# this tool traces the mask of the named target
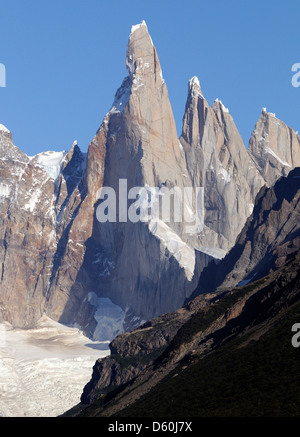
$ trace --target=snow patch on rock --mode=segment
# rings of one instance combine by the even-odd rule
[[[9,135],[10,131],[2,124],[0,124],[0,132],[8,133]]]
[[[195,250],[186,243],[167,225],[163,221],[159,219],[151,219],[148,224],[150,232],[158,238],[161,239],[160,240],[168,250],[176,259],[182,268],[184,268],[187,278],[187,279],[192,280],[194,274],[195,264]]]
[[[131,81],[128,77],[126,78],[125,78],[121,86],[116,93],[115,96],[112,106],[108,114],[113,113],[121,113],[126,105],[128,103],[131,91]]]
[[[4,183],[0,183],[0,198],[4,198],[9,197],[10,193],[10,188],[8,184]]]
[[[138,29],[143,26],[146,26],[147,27],[145,20],[142,20],[141,23],[134,25],[131,27],[131,31],[130,35],[131,37],[133,33]]]
[[[188,87],[193,98],[195,97],[199,97],[202,99],[203,99],[202,90],[201,92],[200,82],[197,76],[193,76],[189,81],[188,83]]]
[[[94,315],[97,325],[94,331],[93,339],[99,341],[108,340],[112,340],[118,335],[124,332],[124,328],[125,312],[119,306],[114,304],[109,298],[100,298],[93,292],[89,292],[87,298],[89,303],[96,308]]]
[[[28,203],[27,202],[24,206],[25,209],[31,211],[29,212],[33,212],[35,208],[39,202],[40,201],[41,191],[40,189],[36,189],[36,190],[32,192],[29,196],[30,196]]]
[[[266,154],[270,154],[278,161],[284,166],[292,167],[290,166],[292,165],[290,165],[286,162],[280,159],[272,149],[268,147],[267,148],[266,146],[265,151]]]
[[[197,247],[196,250],[204,253],[216,259],[223,259],[225,256],[227,252],[224,250],[220,248],[214,247],[208,247],[200,246],[202,247]]]
[[[231,177],[227,170],[222,166],[221,166],[218,173],[225,182],[225,183],[229,183],[231,181]]]
[[[47,151],[49,152],[44,152],[37,155],[37,160],[38,164],[40,164],[52,179],[56,180],[59,175],[61,170],[61,166],[64,158],[67,154],[69,152],[65,151],[58,152],[52,151]]]
[[[222,102],[222,101],[217,98],[215,101],[215,102],[219,103],[220,106],[223,111],[223,112],[228,113],[229,113],[229,109],[226,107],[225,106]]]

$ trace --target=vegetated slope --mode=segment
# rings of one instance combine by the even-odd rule
[[[291,340],[291,326],[300,321],[300,304],[298,303],[276,322],[259,339],[255,338],[261,334],[261,330],[256,330],[226,344],[219,349],[194,363],[186,368],[182,363],[158,385],[134,404],[116,414],[121,417],[132,416],[178,417],[225,416],[300,416],[300,400],[299,351],[292,347]]]
[[[264,278],[243,287],[238,287],[221,295],[210,296],[210,303],[196,310],[180,328],[161,354],[133,377],[108,393],[98,389],[97,394],[88,406],[82,404],[66,415],[93,416],[150,416],[154,417],[199,416],[289,416],[298,415],[300,410],[298,350],[291,345],[292,334],[291,327],[300,320],[300,255],[298,251],[276,271]],[[123,367],[128,369],[129,362],[123,362]],[[131,334],[127,334],[127,343]],[[133,358],[130,365],[134,366]]]

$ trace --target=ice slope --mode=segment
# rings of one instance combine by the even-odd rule
[[[92,368],[97,358],[109,355],[108,342],[93,342],[87,338],[76,328],[69,328],[51,320],[44,315],[33,329],[14,329],[7,323],[0,325],[0,416],[13,417],[53,417],[61,414],[79,402],[83,387],[90,379],[92,372]]]
[[[38,164],[40,164],[46,171],[50,177],[51,178],[55,180],[58,176],[60,172],[63,159],[67,155],[67,151],[57,152],[51,151],[47,151],[49,152],[43,152],[37,155],[36,156]]]

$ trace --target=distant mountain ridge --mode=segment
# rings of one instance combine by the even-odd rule
[[[144,21],[131,29],[126,55],[127,76],[117,91],[111,107],[89,146],[87,154],[83,154],[75,141],[68,152],[45,152],[30,158],[13,144],[12,135],[6,127],[0,125],[0,213],[1,227],[0,248],[0,318],[20,327],[30,326],[44,314],[63,323],[80,325],[90,338],[97,332],[98,339],[102,339],[101,320],[107,320],[111,327],[111,339],[121,332],[129,330],[154,317],[177,310],[189,299],[197,286],[200,274],[212,259],[222,259],[233,246],[245,223],[252,212],[257,193],[265,185],[271,187],[282,175],[286,176],[295,167],[300,166],[300,137],[272,114],[264,109],[251,137],[247,151],[228,110],[218,98],[210,108],[204,97],[196,76],[190,80],[181,136],[177,137],[174,117],[156,50]],[[128,189],[138,186],[167,188],[202,187],[204,191],[204,227],[201,232],[185,233],[185,222],[179,223],[172,219],[168,222],[135,223],[129,222],[99,223],[96,214],[101,188],[108,186],[118,191],[120,179],[126,179]],[[192,219],[196,200],[193,196],[187,214]]]

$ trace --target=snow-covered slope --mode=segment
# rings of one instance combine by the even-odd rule
[[[65,151],[58,152],[52,151],[47,151],[49,152],[44,152],[39,154],[34,157],[37,161],[37,163],[41,165],[46,171],[52,179],[57,179],[58,175],[60,174],[62,163],[64,158],[67,154],[69,152]]]
[[[53,417],[61,414],[79,402],[83,387],[91,377],[92,369],[96,359],[109,355],[108,342],[93,342],[87,338],[76,328],[66,327],[43,316],[32,329],[14,329],[7,323],[0,325],[0,416],[13,417]]]

